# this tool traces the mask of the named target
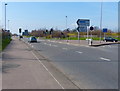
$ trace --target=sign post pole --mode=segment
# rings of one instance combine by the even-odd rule
[[[109,30],[107,28],[103,28],[104,36],[105,39],[105,33]]]
[[[80,32],[78,30],[78,43],[80,43]]]
[[[88,37],[89,33],[88,28],[87,26],[87,37],[88,43],[89,45],[89,41],[88,39],[89,35]]]
[[[80,30],[82,32],[87,32],[87,39],[88,37],[88,32],[87,26],[91,25],[90,24],[90,20],[88,19],[78,19],[76,23],[77,23],[78,27],[77,29],[78,31],[78,40],[80,44]],[[89,41],[88,40],[88,42],[89,42]],[[86,30],[87,30],[87,31],[86,31]]]

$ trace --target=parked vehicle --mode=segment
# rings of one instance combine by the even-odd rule
[[[110,37],[105,37],[103,41],[108,42],[118,42],[118,40],[114,38]]]
[[[31,37],[30,37],[28,42],[31,42],[29,43],[33,42],[37,42],[37,38],[33,36]]]

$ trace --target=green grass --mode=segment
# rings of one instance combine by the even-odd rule
[[[4,38],[6,39],[2,39],[2,47],[0,47],[0,51],[4,50],[11,41],[13,39],[9,38],[11,39],[7,38]]]

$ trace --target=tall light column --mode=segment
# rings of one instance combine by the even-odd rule
[[[9,29],[9,24],[10,20],[8,20],[8,31]]]
[[[6,29],[6,9],[7,3],[5,3],[5,31]]]
[[[67,15],[66,17],[66,30],[67,28]]]
[[[101,11],[100,24],[100,44],[101,42],[101,37],[102,33],[101,35],[102,29],[102,14],[103,2],[101,2]]]

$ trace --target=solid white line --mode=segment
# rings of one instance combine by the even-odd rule
[[[63,90],[64,88],[60,83],[53,75],[42,62],[43,61],[40,61],[38,57],[31,51],[32,53],[35,57],[41,64],[45,69],[53,78],[58,84]]]
[[[100,57],[100,59],[107,61],[112,61],[109,59],[105,59],[107,58]]]
[[[77,51],[76,52],[81,54],[82,53],[84,52]]]

